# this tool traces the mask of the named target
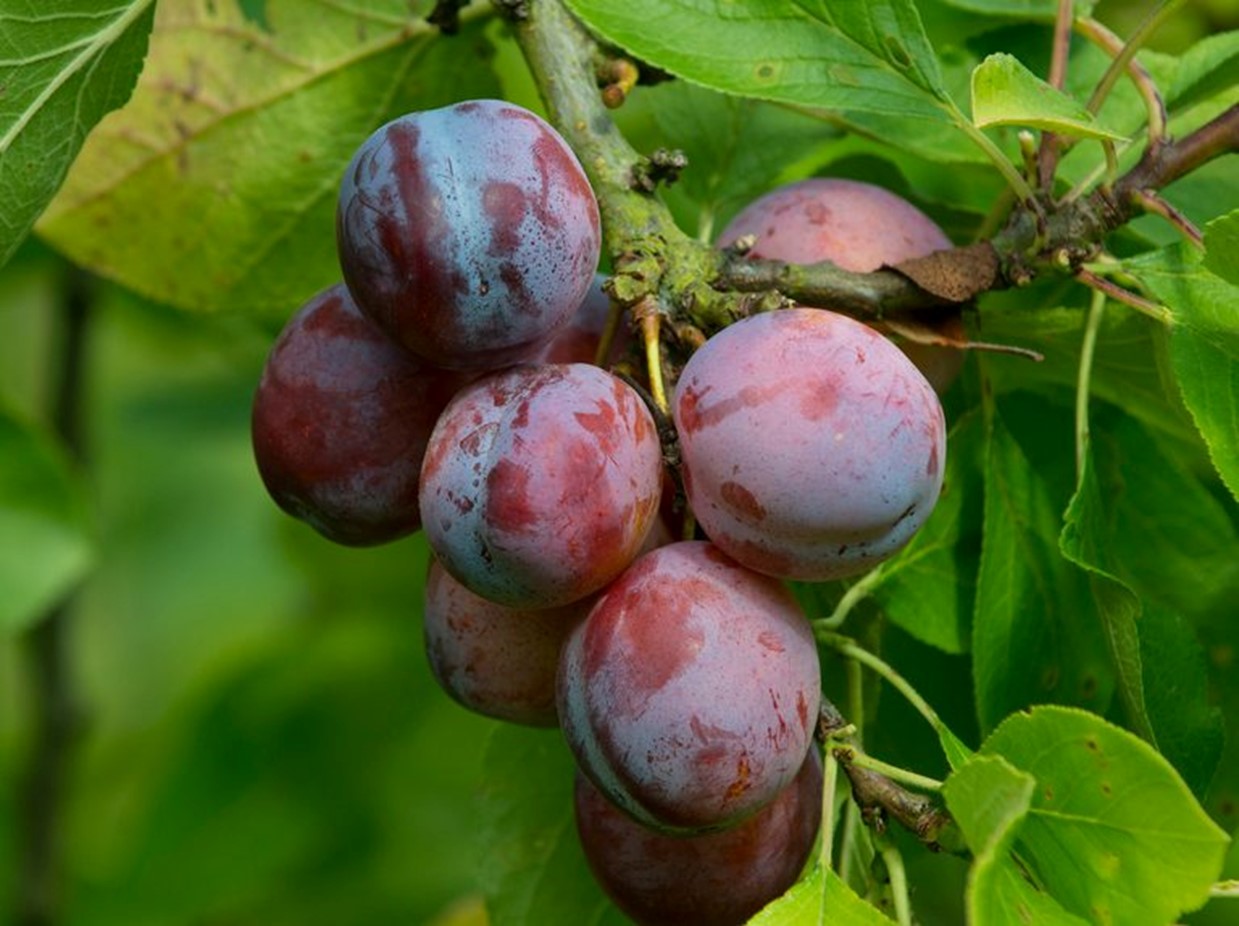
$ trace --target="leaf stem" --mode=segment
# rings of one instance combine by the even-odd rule
[[[889,764],[866,753],[860,752],[851,752],[847,761],[852,765],[877,772],[893,780],[927,791],[940,791],[943,783],[940,781],[900,767]]]
[[[1104,311],[1107,296],[1102,290],[1094,289],[1087,317],[1081,345],[1076,392],[1075,415],[1076,484],[1082,478],[1089,441],[1089,402],[1092,368],[1097,337]]]
[[[896,919],[899,926],[911,926],[912,920],[907,877],[902,855],[899,850],[889,838],[882,837],[877,843],[879,851],[887,870]]]
[[[1132,58],[1127,61],[1127,74],[1143,99],[1146,108],[1149,144],[1159,144],[1166,138],[1167,113],[1163,98],[1151,76],[1141,63]],[[1101,23],[1091,18],[1083,18],[1076,22],[1076,30],[1085,38],[1117,59],[1124,47],[1122,40]]]
[[[1086,105],[1086,109],[1091,113],[1096,115],[1120,77],[1141,47],[1164,21],[1186,2],[1186,0],[1166,0],[1160,6],[1151,12],[1126,41],[1103,75]],[[1149,122],[1152,128],[1152,116]]]
[[[1209,893],[1210,898],[1225,899],[1239,899],[1239,879],[1231,879],[1216,883],[1211,886]]]
[[[883,678],[905,697],[939,735],[949,734],[949,730],[934,710],[912,685],[890,665],[848,637],[828,631],[817,631],[817,637],[821,642],[847,657],[869,668]]]
[[[826,748],[823,758],[823,774],[821,820],[821,843],[819,857],[819,864],[824,872],[830,870],[833,864],[833,853],[834,831],[836,822],[835,803],[835,796],[838,780],[839,764],[831,749]]]
[[[1056,89],[1062,90],[1065,84],[1071,41],[1071,30],[1073,18],[1073,0],[1060,0],[1056,16],[1048,83]],[[1037,163],[1039,186],[1043,193],[1051,194],[1060,145],[1059,135],[1048,131],[1042,134]]]
[[[883,566],[879,565],[863,575],[859,580],[849,586],[830,615],[815,621],[813,626],[822,630],[836,630],[846,619],[855,606],[871,594],[873,590],[880,586],[883,580]]]

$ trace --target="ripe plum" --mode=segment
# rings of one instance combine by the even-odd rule
[[[593,875],[616,905],[641,926],[739,926],[793,885],[811,852],[821,820],[822,765],[816,749],[811,749],[796,777],[769,804],[733,828],[695,836],[672,836],[641,825],[616,808],[584,775],[577,775],[574,805],[579,838]]]
[[[719,246],[728,246],[744,235],[754,235],[756,240],[748,255],[797,263],[812,263],[827,260],[845,270],[862,273],[952,247],[952,242],[928,216],[898,195],[875,185],[843,178],[811,178],[781,187],[752,202],[731,220],[719,238]],[[940,393],[958,376],[963,360],[962,350],[900,339],[896,341]]]
[[[652,416],[634,391],[615,376],[587,364],[523,365],[485,377],[461,392],[443,413],[431,438],[422,472],[421,511],[428,540],[446,570],[476,594],[515,608],[542,608],[563,605],[595,592],[621,572],[635,558],[657,516],[662,480],[661,449]]]
[[[465,369],[493,369],[531,356],[551,333],[568,323],[590,286],[600,251],[599,215],[593,192],[573,152],[553,128],[538,116],[509,102],[476,99],[444,108],[404,115],[379,128],[357,151],[341,184],[336,223],[338,252],[346,283],[361,309],[398,342],[440,366]]]
[[[739,566],[711,543],[693,541],[670,544],[643,555],[607,588],[584,623],[572,632],[561,655],[557,693],[561,725],[580,767],[609,799],[646,825],[669,831],[691,832],[732,826],[770,802],[797,774],[810,747],[820,702],[819,661],[810,627],[795,599],[779,582]]]
[[[672,409],[681,447],[686,495],[701,526],[717,545],[747,567],[781,578],[827,581],[866,570],[899,550],[928,517],[940,493],[946,449],[944,412],[932,387],[901,351],[874,330],[845,316],[817,309],[786,309],[748,317],[717,333],[690,358],[677,385]]]
[[[344,285],[338,284],[316,295],[290,319],[270,352],[254,398],[251,426],[254,454],[263,483],[279,506],[336,542],[355,546],[383,543],[418,529],[418,481],[423,455],[437,417],[468,377],[434,367],[397,346],[359,312]]]
[[[522,610],[505,607],[475,595],[449,575],[437,562],[433,560],[427,577],[423,628],[428,659],[435,678],[449,695],[469,710],[505,721],[535,726],[556,726],[555,683],[559,652],[570,630],[585,617],[593,601],[589,598],[560,608],[541,610]]]

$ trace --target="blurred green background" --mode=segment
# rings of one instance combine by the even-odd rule
[[[362,552],[335,547],[275,509],[258,479],[249,446],[248,405],[273,333],[236,318],[211,318],[172,312],[100,283],[94,290],[85,367],[86,491],[95,500],[96,565],[74,599],[65,644],[77,733],[68,767],[63,824],[65,922],[83,925],[424,923],[472,890],[475,854],[470,817],[489,723],[456,707],[433,685],[423,652],[418,612],[427,552],[420,538]],[[0,276],[0,407],[21,421],[46,421],[61,336],[56,320],[68,268],[38,245],[28,244]],[[17,822],[16,789],[33,741],[33,638],[0,634],[0,821]],[[21,852],[16,826],[0,826],[0,922],[12,909]]]

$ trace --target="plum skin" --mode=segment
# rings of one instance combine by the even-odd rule
[[[741,567],[708,542],[689,541],[666,545],[642,556],[605,590],[584,622],[572,631],[561,655],[556,693],[561,726],[581,770],[614,803],[644,825],[670,832],[697,832],[734,825],[767,804],[798,772],[811,745],[820,703],[820,670],[816,646],[808,623],[795,599],[779,582]]]
[[[821,821],[822,764],[816,749],[811,749],[799,773],[769,804],[733,828],[696,836],[673,836],[642,826],[609,802],[584,775],[577,774],[574,796],[574,812],[579,839],[594,877],[620,909],[642,926],[738,926],[793,886],[812,850]]]
[[[661,492],[662,452],[653,418],[634,390],[608,372],[587,364],[520,365],[478,380],[456,396],[442,414],[431,437],[421,473],[420,508],[428,542],[445,569],[475,594],[513,608],[554,608],[588,596],[616,577],[636,556],[656,519]]]
[[[559,653],[568,634],[587,614],[594,601],[588,598],[559,608],[527,610],[509,608],[478,597],[450,576],[434,559],[427,574],[423,627],[427,656],[433,675],[445,692],[467,709],[496,719],[529,726],[557,726],[555,684]]]
[[[260,475],[271,496],[284,511],[310,524],[322,535],[341,544],[361,546],[385,543],[419,529],[418,487],[422,458],[437,417],[469,377],[437,368],[399,348],[360,313],[343,284],[337,284],[317,294],[292,316],[271,349],[254,396],[251,419],[252,446]]]
[[[952,242],[933,220],[900,196],[875,185],[842,178],[811,178],[779,187],[749,204],[729,222],[717,241],[721,248],[732,244],[741,236],[752,235],[757,239],[747,255],[796,263],[827,261],[851,272],[865,273],[953,247]],[[963,366],[963,350],[899,339],[895,341],[940,393],[950,386]],[[957,324],[952,334],[962,338],[962,326]]]
[[[934,390],[906,356],[879,333],[847,317],[816,309],[787,309],[751,316],[719,332],[691,357],[677,384],[672,411],[680,441],[686,494],[702,528],[728,554],[752,569],[782,578],[815,581],[835,579],[865,571],[900,550],[930,515],[941,489],[946,449],[944,415]]]
[[[439,366],[463,369],[493,369],[530,357],[550,334],[568,322],[590,286],[601,248],[599,216],[595,196],[574,153],[548,123],[526,109],[499,100],[476,100],[398,117],[374,132],[357,150],[341,182],[336,221],[337,246],[345,281],[361,309],[395,340]]]

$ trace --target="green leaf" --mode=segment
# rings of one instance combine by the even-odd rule
[[[1184,400],[1209,449],[1212,461],[1232,493],[1239,499],[1239,287],[1209,272],[1199,251],[1183,243],[1129,260],[1127,266],[1157,298],[1171,309],[1175,317],[1171,332],[1170,357]]]
[[[1058,8],[1058,0],[943,0],[947,5],[961,9],[998,16],[1013,17],[1039,22],[1051,22],[1055,20]],[[1074,0],[1073,11],[1075,16],[1088,16],[1091,12],[1096,0]]]
[[[872,593],[890,619],[917,639],[950,653],[962,653],[969,649],[979,555],[981,527],[981,460],[984,432],[980,415],[974,412],[964,416],[952,429],[949,440],[943,491],[932,515],[906,548],[882,566],[881,583]]]
[[[0,10],[0,200],[0,266],[6,262],[61,185],[86,136],[102,116],[128,100],[143,62],[154,9],[154,0],[121,1],[106,8],[96,0],[3,0]]]
[[[481,858],[480,879],[493,926],[523,926],[542,923],[597,923],[603,915],[616,920],[617,915],[594,881],[578,843],[573,815],[574,762],[558,732],[503,725],[494,730],[484,760],[486,783],[481,799],[482,824],[480,834]]]
[[[1122,135],[1099,126],[1093,116],[1081,104],[1037,77],[1012,55],[1001,53],[988,56],[975,70],[972,77],[972,118],[978,126],[1011,125],[1027,126],[1070,136],[1104,139],[1123,139]]]
[[[978,715],[983,729],[988,729],[1009,713],[1043,701],[1104,705],[1109,695],[1111,675],[1088,584],[1080,571],[1061,556],[1058,546],[1061,504],[1056,501],[1045,463],[1030,460],[1001,417],[995,414],[987,441],[983,537],[973,628],[973,653]],[[1042,425],[1054,423],[1040,406],[1026,415],[1038,424],[1043,448],[1056,446]]]
[[[1172,922],[1181,913],[1203,905],[1222,865],[1228,842],[1226,835],[1209,819],[1170,764],[1142,740],[1096,716],[1075,709],[1046,706],[1008,718],[981,746],[981,755],[998,756],[1036,780],[1031,806],[1019,830],[1016,850],[1045,890],[1068,910],[1091,921],[1122,926]]]
[[[339,180],[356,147],[379,125],[403,112],[440,106],[463,98],[499,95],[498,85],[485,60],[487,43],[476,20],[451,41],[443,40],[402,0],[347,4],[318,0],[269,0],[263,8],[268,30],[257,26],[235,3],[165,0],[159,4],[149,58],[131,102],[95,131],[37,229],[45,238],[76,261],[160,302],[195,311],[243,310],[283,319],[312,293],[340,278],[334,239],[334,216]]]
[[[809,874],[795,885],[781,898],[773,902],[748,921],[748,926],[821,926],[824,922],[834,926],[890,926],[892,921],[880,911],[860,898],[839,877],[833,870],[824,871],[816,866]]]
[[[20,631],[35,622],[86,574],[95,560],[85,491],[59,448],[33,428],[0,409],[0,589],[0,631]]]
[[[942,788],[949,810],[958,824],[973,855],[965,898],[968,922],[974,924],[1025,923],[1050,924],[1082,924],[1086,922],[1066,912],[1055,900],[1039,890],[1021,874],[1010,853],[1020,826],[1030,808],[1036,783],[1032,776],[1018,770],[998,756],[982,756],[971,760],[953,772]]]
[[[1158,749],[1176,768],[1197,799],[1203,800],[1220,762],[1225,740],[1224,719],[1220,708],[1212,704],[1204,652],[1190,624],[1180,617],[1157,606],[1146,606],[1139,628],[1146,706],[1156,734]]]
[[[1199,617],[1230,614],[1239,591],[1239,565],[1234,556],[1239,536],[1220,502],[1164,452],[1134,421],[1104,407],[1092,415],[1092,435],[1084,476],[1067,512],[1061,541],[1065,555],[1090,571],[1118,665],[1120,692],[1125,688],[1133,728],[1150,740],[1174,765],[1198,797],[1203,794],[1217,766],[1222,746],[1221,714],[1209,703],[1204,655],[1191,627],[1169,608],[1180,608]]]
[[[1115,673],[1118,693],[1124,705],[1129,725],[1140,735],[1155,745],[1157,741],[1145,703],[1142,660],[1138,624],[1141,613],[1141,603],[1134,593],[1115,576],[1108,545],[1107,510],[1092,458],[1089,452],[1085,457],[1078,487],[1064,516],[1065,521],[1059,543],[1065,557],[1088,572],[1091,586]]]
[[[1233,211],[1208,223],[1204,231],[1206,253],[1204,263],[1205,268],[1230,284],[1239,285],[1239,211]]]
[[[1116,405],[1140,421],[1180,441],[1198,441],[1197,431],[1168,371],[1168,336],[1165,327],[1119,303],[1107,305],[1096,345],[1090,389],[1094,397]],[[1022,300],[1011,305],[996,304],[990,299],[984,307],[983,328],[987,340],[1029,348],[1043,354],[1044,360],[1036,363],[1017,361],[992,364],[991,378],[997,393],[1051,386],[1073,391],[1078,377],[1079,354],[1083,329],[1083,313],[1080,308],[1043,306],[1032,312]],[[1034,300],[1054,298],[1054,293],[1029,293]]]
[[[905,121],[887,125],[887,140],[916,149],[918,130],[909,131],[908,119],[927,120],[938,125],[951,123],[937,63],[913,6],[908,0],[860,4],[843,0],[796,3],[786,0],[692,0],[674,5],[658,0],[616,3],[605,0],[567,0],[573,12],[604,39],[677,76],[731,94],[827,110],[903,117]]]

